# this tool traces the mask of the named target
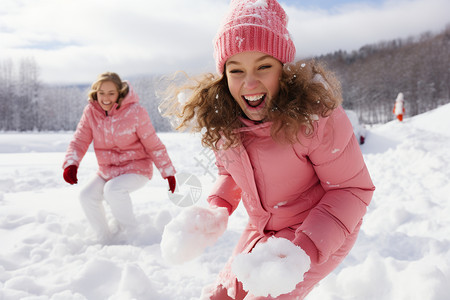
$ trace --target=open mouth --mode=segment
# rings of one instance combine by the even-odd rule
[[[248,106],[252,108],[256,108],[263,104],[264,103],[266,98],[266,94],[257,94],[253,95],[246,95],[241,97],[246,101],[246,102]]]

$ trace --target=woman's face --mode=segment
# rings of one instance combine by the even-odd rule
[[[102,108],[102,109],[106,111],[110,111],[110,110],[119,98],[119,93],[115,84],[111,81],[104,81],[106,82],[102,82],[97,92],[97,98],[98,102]]]
[[[225,64],[226,74],[228,82],[228,87],[232,96],[239,105],[249,119],[256,121],[261,121],[265,119],[267,115],[266,108],[272,99],[278,95],[280,85],[279,81],[282,73],[282,66],[281,62],[269,55],[259,52],[243,52],[230,57]]]

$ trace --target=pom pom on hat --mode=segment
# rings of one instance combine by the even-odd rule
[[[294,59],[296,50],[294,44],[286,27],[288,19],[285,12],[279,3],[275,0],[231,0],[230,8],[221,25],[214,40],[214,56],[216,63],[217,73],[222,74],[224,70],[224,64],[230,57],[236,54],[247,51],[257,51],[269,54],[283,63],[292,62]]]

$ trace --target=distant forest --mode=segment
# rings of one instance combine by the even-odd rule
[[[341,81],[344,99],[344,107],[356,111],[362,122],[368,124],[383,123],[393,119],[392,109],[396,98],[400,91],[404,94],[405,100],[406,116],[414,116],[450,102],[450,25],[439,34],[425,33],[418,37],[413,37],[406,39],[399,39],[365,46],[358,50],[350,53],[341,51],[315,58],[326,63],[327,67],[336,73]]]
[[[342,84],[345,108],[354,110],[359,116],[362,123],[368,124],[383,123],[393,119],[392,108],[398,93],[402,92],[405,97],[406,116],[414,116],[450,102],[450,25],[438,34],[425,33],[420,36],[393,40],[365,46],[356,51],[351,52],[341,51],[314,58],[325,63],[328,68],[335,72]],[[10,60],[0,61],[0,131],[71,131],[75,129],[87,100],[88,86],[58,86],[42,83],[39,78],[39,67],[33,58],[23,59],[17,64]],[[160,132],[172,130],[168,120],[160,116],[157,108],[161,100],[155,93],[161,88],[160,76],[145,76],[129,79],[141,99],[141,103],[148,111],[156,130]]]

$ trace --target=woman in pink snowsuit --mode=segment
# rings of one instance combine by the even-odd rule
[[[176,104],[176,94],[168,108],[181,117],[180,128],[188,127],[203,133],[202,143],[215,151],[219,177],[208,198],[210,209],[196,209],[196,224],[186,222],[185,227],[208,239],[215,239],[225,230],[228,214],[232,214],[241,200],[250,218],[231,257],[214,284],[204,289],[201,299],[303,299],[316,284],[339,265],[354,245],[365,213],[373,194],[374,188],[350,122],[340,104],[342,100],[339,84],[332,75],[313,60],[289,64],[295,57],[295,47],[286,28],[287,18],[283,9],[275,0],[233,0],[228,13],[214,41],[216,65],[219,76],[208,75],[192,88],[191,97],[184,103]],[[299,266],[297,276],[287,271],[277,279],[274,274],[258,270],[268,270],[270,261],[263,261],[251,271],[240,266],[252,260],[263,251],[274,252],[281,265],[284,258],[292,255]],[[170,258],[181,253],[183,244],[178,252],[165,246],[176,239],[169,235],[176,218],[166,226],[161,245],[164,256]],[[279,286],[270,286],[279,281],[295,281],[293,286],[281,292]],[[289,240],[282,250],[272,248],[272,240]],[[208,224],[204,230],[199,224],[201,219]]]
[[[64,170],[63,177],[70,184],[77,184],[77,170],[89,146],[93,142],[94,149],[99,167],[97,174],[83,187],[80,193],[80,202],[88,220],[99,237],[104,242],[110,242],[113,234],[110,230],[106,218],[102,201],[106,200],[110,207],[113,215],[119,224],[120,229],[127,231],[132,231],[136,225],[129,193],[143,187],[152,177],[154,162],[163,178],[167,179],[172,193],[175,188],[175,171],[164,145],[157,136],[147,112],[139,103],[139,98],[127,81],[123,82],[116,73],[107,72],[99,75],[98,79],[92,85],[89,95],[89,102],[84,111],[73,138],[68,147],[63,166]]]

